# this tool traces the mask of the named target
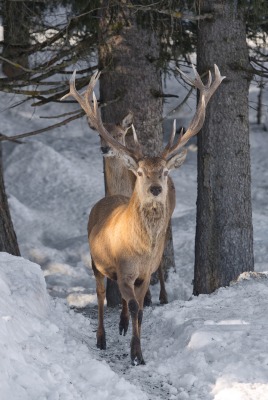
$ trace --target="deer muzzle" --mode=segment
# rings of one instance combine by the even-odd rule
[[[150,190],[150,191],[154,196],[158,196],[162,191],[162,187],[158,185],[153,185],[155,186],[151,186],[149,190]]]
[[[107,155],[111,149],[109,146],[101,146],[101,150],[102,154]]]

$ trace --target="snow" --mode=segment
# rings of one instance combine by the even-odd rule
[[[130,366],[129,349],[131,331],[124,338],[118,335],[119,309],[106,310],[105,320],[107,340],[107,351],[96,350],[97,304],[94,278],[91,270],[86,231],[88,213],[93,204],[103,196],[102,162],[96,133],[90,131],[84,119],[27,140],[22,144],[4,143],[5,179],[11,212],[23,258],[0,253],[0,314],[0,400],[111,399],[196,400],[268,400],[268,342],[267,329],[268,287],[268,246],[267,159],[268,134],[254,123],[254,112],[251,108],[252,198],[253,205],[255,268],[258,273],[244,273],[229,287],[220,289],[212,295],[191,296],[192,288],[194,253],[196,186],[196,155],[194,144],[188,153],[186,163],[173,174],[177,195],[177,204],[173,217],[173,233],[177,271],[171,271],[167,285],[170,303],[160,307],[158,303],[159,286],[153,286],[153,306],[145,310],[142,331],[142,345],[146,366],[134,367]],[[50,122],[38,116],[62,114],[78,107],[64,104],[47,105],[42,109],[32,110],[26,103],[17,108],[7,109],[18,97],[0,93],[1,131],[6,134],[20,133],[44,127]],[[190,103],[176,114],[180,124],[186,126],[196,101],[192,96]],[[182,91],[177,82],[167,80],[167,92]],[[165,114],[175,106],[174,99],[165,108]],[[250,97],[253,102],[258,92],[253,87]],[[81,308],[80,314],[71,307]]]
[[[222,288],[212,295],[202,295],[189,301],[176,300],[163,307],[155,307],[145,311],[144,323],[143,346],[147,364],[143,367],[131,367],[127,354],[129,344],[130,334],[120,339],[121,354],[114,349],[107,350],[101,358],[95,347],[95,321],[71,310],[63,299],[53,298],[48,295],[43,274],[40,266],[22,258],[0,253],[1,316],[0,323],[0,376],[1,400],[52,399],[147,399],[202,399],[227,400],[231,399],[254,400],[267,399],[268,387],[268,345],[266,313],[268,305],[268,273],[245,273],[228,288]],[[119,339],[114,338],[118,333],[115,320],[115,311],[108,319],[107,337],[113,336],[115,341],[110,347],[117,346]],[[161,383],[161,391],[154,396],[153,389],[154,382]],[[142,387],[146,382],[146,390]],[[164,392],[167,397],[161,397]]]
[[[88,399],[89,394],[91,399],[128,399],[132,400],[146,399],[146,395],[112,371],[106,363],[94,359],[89,348],[83,339],[83,335],[93,336],[90,320],[74,312],[61,299],[54,300],[48,295],[41,267],[22,258],[0,253],[1,318],[0,323],[0,340],[1,346],[0,373],[1,400],[56,399]]]

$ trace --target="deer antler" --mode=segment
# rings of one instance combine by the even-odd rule
[[[61,100],[65,99],[70,96],[74,97],[75,99],[80,105],[87,115],[91,125],[93,126],[102,138],[121,154],[126,154],[132,158],[136,162],[143,157],[141,152],[141,148],[138,142],[136,134],[134,134],[135,144],[135,150],[133,151],[122,144],[112,137],[106,129],[103,124],[97,100],[94,92],[94,88],[100,76],[100,72],[96,71],[92,76],[87,88],[81,95],[77,90],[75,85],[76,69],[70,79],[69,83],[70,87],[70,91],[65,95],[61,99]],[[93,100],[93,104],[92,106],[91,96]],[[133,128],[133,134],[135,131]]]
[[[204,85],[201,79],[194,66],[192,65],[195,76],[194,80],[191,79],[180,70],[178,69],[181,74],[195,87],[200,90],[200,96],[196,112],[191,122],[189,127],[182,137],[182,131],[179,138],[175,144],[173,144],[175,133],[176,128],[176,124],[174,120],[173,130],[171,134],[170,139],[161,156],[163,158],[167,160],[177,153],[189,140],[192,137],[198,133],[202,127],[205,119],[206,107],[211,97],[214,93],[225,77],[220,75],[220,71],[216,64],[214,64],[214,70],[215,78],[213,82],[212,81],[211,72],[209,71],[208,83]]]

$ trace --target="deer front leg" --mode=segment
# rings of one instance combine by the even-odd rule
[[[136,298],[134,290],[134,283],[122,282],[118,282],[119,286],[122,297],[128,305],[129,312],[132,320],[132,328],[131,351],[131,357],[132,365],[141,364],[145,364],[142,354],[140,342],[139,316],[139,304]]]
[[[143,311],[144,303],[145,305],[144,299],[148,292],[148,289],[150,281],[149,279],[148,282],[146,282],[144,281],[139,287],[135,287],[135,292],[137,300],[139,305],[138,320],[139,333],[139,337],[141,337],[141,327],[143,316]]]
[[[120,335],[124,334],[124,337],[126,334],[128,329],[129,323],[129,314],[128,305],[126,301],[122,298],[122,310],[120,316],[119,331]]]
[[[168,304],[168,298],[167,293],[165,287],[164,273],[163,271],[162,264],[162,260],[158,269],[158,274],[160,285],[160,292],[159,296],[160,304]]]
[[[106,293],[104,281],[104,275],[101,274],[97,269],[95,265],[93,259],[92,262],[92,266],[94,273],[96,281],[96,287],[98,303],[98,320],[97,341],[97,348],[104,350],[106,349],[106,338],[104,326],[104,302]]]

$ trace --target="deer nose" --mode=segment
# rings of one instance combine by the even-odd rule
[[[103,154],[108,154],[110,150],[110,147],[108,146],[101,146],[102,155]]]
[[[158,196],[162,191],[162,187],[160,186],[152,186],[150,187],[150,191],[154,196]]]

